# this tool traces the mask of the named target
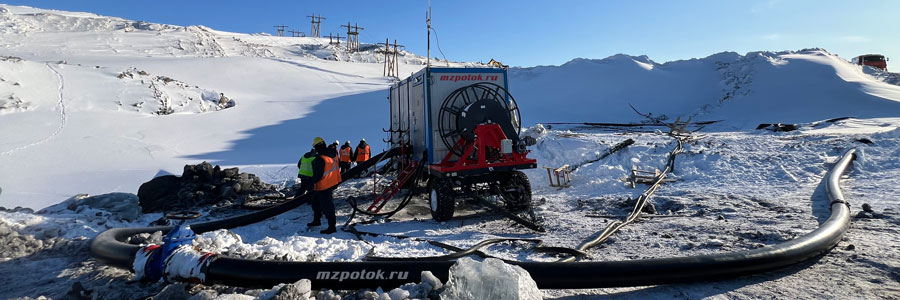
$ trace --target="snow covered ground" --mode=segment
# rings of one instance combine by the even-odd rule
[[[561,299],[736,298],[859,299],[900,298],[900,231],[900,183],[900,87],[892,76],[855,66],[819,48],[796,51],[716,54],[705,58],[659,64],[644,56],[618,55],[598,60],[576,59],[563,65],[510,69],[510,86],[527,125],[543,122],[642,122],[629,106],[660,119],[723,120],[703,128],[676,161],[675,182],[664,185],[651,200],[656,213],[647,215],[590,252],[593,260],[619,260],[699,254],[751,249],[784,241],[811,231],[829,215],[822,177],[845,149],[858,148],[861,155],[842,184],[854,217],[846,239],[821,259],[787,269],[728,281],[633,288],[543,291],[544,297]],[[180,174],[184,164],[206,161],[255,173],[270,183],[290,182],[296,174],[295,162],[314,136],[351,141],[366,138],[377,152],[383,147],[381,127],[387,123],[387,79],[377,54],[371,51],[351,54],[318,38],[292,38],[222,32],[200,26],[181,27],[77,13],[0,5],[0,206],[38,210],[82,193],[136,192],[138,186],[158,174]],[[357,226],[360,230],[425,238],[465,248],[492,236],[539,238],[547,245],[573,247],[617,217],[627,214],[643,187],[632,188],[623,181],[632,168],[661,169],[674,140],[657,132],[625,132],[575,125],[556,125],[540,135],[532,153],[542,167],[586,162],[627,137],[637,143],[603,160],[582,166],[572,176],[572,188],[550,188],[543,168],[528,171],[547,233],[535,233],[474,205],[466,205],[465,217],[438,224],[430,219],[426,202],[420,198],[391,222]],[[163,284],[129,283],[131,272],[101,265],[88,257],[88,240],[109,227],[144,226],[161,217],[151,213],[128,222],[107,211],[82,207],[73,211],[58,206],[38,214],[25,209],[0,211],[0,297],[61,297],[77,282],[107,299],[137,298],[159,293]],[[194,246],[232,256],[300,261],[356,261],[371,251],[380,256],[430,256],[448,253],[421,241],[383,237],[360,239],[344,231],[329,237],[304,227],[311,214],[306,206],[254,225],[202,234]],[[529,243],[508,243],[487,247],[488,254],[508,259],[553,260],[557,258],[531,252]],[[344,183],[336,193],[339,223],[351,212],[343,198],[371,193],[371,182],[361,180]],[[210,298],[253,299],[265,293],[224,287],[194,287]],[[399,72],[405,74],[422,68],[423,57],[403,52]],[[800,123],[800,130],[785,133],[753,129],[760,123]],[[218,107],[219,93],[235,101],[235,107]],[[224,211],[204,217],[216,219],[246,211]],[[862,203],[868,203],[874,213],[861,212]],[[854,118],[831,122],[819,121],[841,117]]]

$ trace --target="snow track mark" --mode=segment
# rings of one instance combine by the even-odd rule
[[[57,92],[58,100],[57,109],[59,112],[59,124],[55,130],[48,136],[40,140],[30,144],[14,148],[0,153],[0,156],[4,156],[48,142],[59,134],[66,125],[67,118],[66,107],[63,95],[65,84],[64,78],[61,73],[50,65],[50,63],[46,63],[46,66],[58,77],[58,94]]]

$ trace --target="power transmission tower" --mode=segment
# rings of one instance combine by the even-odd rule
[[[285,36],[284,35],[285,28],[289,27],[285,25],[276,25],[273,27],[277,28],[277,36],[281,37]]]
[[[337,36],[333,36],[330,32],[328,36],[327,36],[329,39],[329,44],[332,45],[340,45],[340,40],[342,37],[338,34]]]
[[[403,45],[399,45],[395,39],[392,46],[387,38],[385,43],[378,43],[379,46],[384,46],[383,50],[379,50],[376,52],[385,54],[384,76],[393,77],[399,77],[399,59],[398,61],[399,48],[405,47]]]
[[[355,52],[359,51],[359,41],[358,37],[359,33],[359,30],[364,30],[364,28],[358,26],[358,23],[351,27],[349,20],[347,25],[340,25],[347,28],[347,38],[348,50],[351,52]]]
[[[306,35],[305,33],[301,31],[290,30],[287,32],[291,33],[291,36],[294,37],[306,37]]]
[[[311,16],[306,16],[311,19],[311,31],[310,36],[313,37],[320,37],[320,28],[321,20],[325,19],[327,19],[321,16],[322,15],[316,16],[314,12]]]

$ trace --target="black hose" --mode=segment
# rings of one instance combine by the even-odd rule
[[[831,215],[818,229],[796,239],[764,248],[727,253],[682,257],[620,261],[574,262],[519,262],[515,264],[527,270],[540,288],[547,289],[592,288],[653,285],[682,282],[717,280],[772,270],[792,265],[825,253],[838,243],[849,226],[849,209],[839,193],[838,180],[855,154],[850,149],[828,175],[829,197],[832,198]],[[430,271],[442,280],[447,280],[449,269],[453,262],[437,261],[345,262],[278,262],[241,260],[230,258],[221,258],[211,263],[207,273],[207,282],[245,286],[270,286],[280,283],[291,282],[304,278],[310,279],[316,288],[330,288],[351,289],[376,287],[392,288],[404,283],[420,281],[420,271]],[[406,280],[380,279],[341,279],[345,274],[374,271],[386,274],[393,272],[407,272]]]
[[[470,255],[486,246],[503,242],[522,241],[540,244],[543,241],[536,239],[514,238],[495,238],[484,240],[467,249],[444,255],[424,257],[383,257],[375,256],[371,250],[364,258],[368,261],[440,261],[453,260]],[[436,245],[430,241],[429,241],[429,244]]]
[[[828,174],[826,183],[831,203],[831,216],[814,231],[793,240],[762,248],[735,252],[684,257],[619,261],[573,262],[521,262],[515,263],[529,272],[539,288],[548,289],[591,288],[656,285],[661,284],[709,280],[717,280],[772,270],[792,265],[825,253],[838,243],[849,226],[850,213],[838,185],[841,176],[854,156],[854,150],[849,150]],[[351,289],[380,287],[388,289],[410,282],[419,282],[421,271],[430,271],[442,280],[447,280],[452,261],[380,262],[296,262],[251,260],[223,257],[219,257],[210,262],[205,274],[204,283],[252,287],[270,287],[280,283],[294,282],[302,278],[310,279],[314,288]],[[122,255],[118,247],[131,246],[118,241],[134,233],[154,231],[154,228],[131,228],[106,231],[95,238],[91,248],[95,255],[100,252],[111,258],[130,260],[130,255]]]
[[[398,207],[394,208],[392,211],[375,213],[364,210],[359,208],[356,199],[348,198],[347,200],[353,210],[353,213],[347,222],[344,226],[348,226],[356,213],[369,216],[376,217],[389,217],[395,214],[404,208],[410,201],[414,193],[408,193],[407,195]],[[406,184],[411,184],[417,182],[420,178],[424,169],[424,164],[419,164],[414,171],[414,173],[407,182]]]
[[[523,226],[529,229],[539,232],[545,232],[545,230],[542,226],[531,221],[525,219],[481,197],[476,195],[474,198],[476,200],[481,204],[496,212],[498,212],[502,214],[506,217]]]
[[[160,226],[158,227],[132,228],[115,228],[103,232],[93,239],[90,246],[92,255],[99,261],[105,264],[130,267],[134,259],[134,255],[142,247],[129,244],[123,242],[129,237],[141,233],[152,233],[161,230],[164,234],[173,228],[169,226]],[[300,206],[308,202],[308,195],[296,196],[291,200],[273,207],[248,214],[230,218],[199,223],[189,225],[195,233],[199,234],[220,229],[229,229],[253,224],[278,215]],[[341,175],[349,178],[355,176],[367,169],[382,157],[397,155],[400,151],[396,148],[378,154],[368,161],[360,164]]]

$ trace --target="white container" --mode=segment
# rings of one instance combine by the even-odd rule
[[[395,132],[391,134],[391,147],[397,147],[408,142],[412,147],[413,157],[420,160],[425,152],[429,158],[426,164],[438,164],[450,151],[441,140],[439,129],[439,120],[440,109],[446,97],[456,89],[476,83],[483,82],[496,84],[508,90],[507,77],[507,71],[500,68],[445,68],[433,67],[423,69],[393,85],[390,90],[389,97],[391,121],[390,126]],[[401,139],[399,129],[406,132]]]
[[[506,154],[511,154],[512,152],[512,140],[510,139],[505,139],[501,140],[501,153]]]

